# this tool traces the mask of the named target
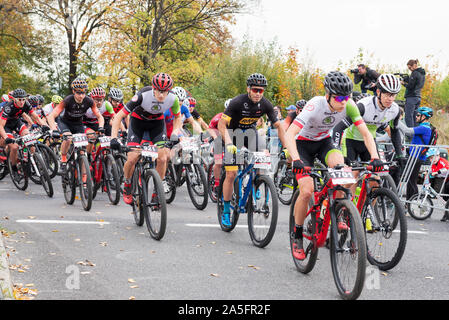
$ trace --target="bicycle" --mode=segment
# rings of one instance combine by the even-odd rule
[[[109,136],[99,136],[97,139],[98,145],[96,146],[91,165],[91,173],[93,180],[93,192],[92,197],[95,198],[99,189],[106,192],[111,204],[117,205],[120,200],[120,180],[116,162],[109,148],[111,137]]]
[[[8,155],[4,147],[0,147],[0,181],[7,175],[9,171],[8,168]]]
[[[76,194],[76,189],[78,186],[83,209],[88,212],[91,208],[93,196],[93,191],[92,180],[89,161],[86,155],[86,147],[88,144],[88,138],[86,134],[82,133],[80,134],[66,134],[62,135],[62,140],[72,140],[67,156],[67,163],[65,172],[62,173],[62,187],[65,199],[67,204],[72,205],[74,202]]]
[[[305,274],[309,273],[314,268],[317,258],[319,248],[325,246],[328,232],[330,226],[330,257],[333,276],[338,292],[343,299],[357,299],[363,290],[366,268],[366,241],[361,218],[350,198],[350,191],[341,185],[351,184],[355,182],[351,168],[337,167],[333,169],[323,168],[309,168],[314,185],[314,191],[304,225],[303,240],[306,258],[302,260],[295,259],[291,250],[294,263],[298,271]],[[294,228],[295,224],[294,209],[296,201],[299,195],[299,189],[296,189],[290,207],[289,229],[290,235],[290,245],[292,249],[294,242]],[[344,230],[338,230],[338,224],[341,220],[346,221],[348,228]],[[336,199],[336,191],[341,191],[344,196]],[[349,269],[355,269],[351,272],[346,273]],[[324,181],[320,187],[320,180]],[[347,266],[343,265],[346,261]],[[319,172],[327,174],[319,174]]]
[[[13,170],[10,157],[8,157],[8,167],[13,183],[18,189],[23,191],[27,189],[28,185],[28,179],[33,176],[36,176],[38,180],[43,187],[48,197],[53,197],[54,192],[52,183],[44,160],[37,147],[37,137],[32,133],[20,137],[16,136],[14,141],[19,145],[17,156],[17,171]]]
[[[141,146],[126,147],[122,146],[124,152],[136,151],[140,152],[140,157],[135,167],[132,177],[132,193],[133,201],[132,203],[133,213],[136,225],[141,226],[146,222],[147,228],[151,237],[156,240],[161,240],[165,234],[167,219],[167,212],[165,194],[161,178],[155,168],[155,162],[158,156],[157,147],[144,142]],[[171,142],[165,142],[164,146],[168,146]]]
[[[218,219],[221,229],[226,232],[232,231],[237,224],[240,214],[248,213],[247,221],[250,238],[254,245],[261,248],[266,247],[271,241],[274,235],[276,228],[278,216],[278,202],[275,185],[269,176],[256,173],[257,169],[264,170],[271,170],[271,157],[269,153],[261,152],[252,152],[245,148],[243,148],[237,151],[237,155],[241,154],[243,157],[243,164],[239,165],[238,173],[234,181],[234,190],[231,201],[231,226],[225,226],[222,222],[223,206],[223,184],[226,175],[223,167],[219,186],[217,190],[217,211]]]
[[[418,193],[411,196],[406,205],[408,212],[414,219],[419,220],[424,220],[428,218],[433,214],[434,208],[434,204],[433,199],[436,199],[438,201],[446,201],[439,195],[437,191],[432,188],[430,179],[431,167],[429,167],[425,173],[422,187]],[[449,206],[445,206],[446,210]]]
[[[291,167],[289,168],[287,164],[287,159],[283,150],[278,154],[279,161],[276,165],[274,173],[273,180],[277,190],[277,194],[280,202],[285,205],[290,205],[291,203],[294,192],[294,177],[291,171]]]
[[[360,192],[353,199],[361,216],[364,227],[367,247],[367,259],[373,265],[377,266],[381,270],[389,270],[396,266],[402,258],[405,250],[407,239],[407,224],[403,205],[396,193],[389,189],[380,186],[381,182],[379,178],[384,174],[389,173],[374,173],[369,170],[370,167],[368,162],[361,162],[355,165],[369,165],[363,166],[358,179],[358,183]]]
[[[32,131],[32,133],[37,141],[36,148],[40,153],[46,165],[50,179],[53,179],[57,175],[59,166],[57,157],[51,148],[42,142],[48,137],[52,135],[49,131],[43,133],[41,129],[37,129]],[[41,184],[40,179],[37,175],[31,175],[30,178],[33,182],[37,184]]]

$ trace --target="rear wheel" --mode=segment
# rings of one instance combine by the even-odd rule
[[[39,176],[40,183],[49,197],[53,197],[54,192],[50,176],[49,175],[48,170],[42,157],[40,153],[36,152],[33,154],[33,158],[35,163],[36,168],[35,168],[38,178]]]
[[[37,146],[41,153],[48,170],[50,178],[52,179],[57,175],[59,167],[58,163],[58,159],[56,155],[51,148],[44,144],[39,143]]]
[[[429,194],[415,194],[409,199],[410,203],[407,203],[407,208],[410,215],[415,219],[420,220],[424,220],[428,218],[432,215],[433,211],[433,202]]]
[[[110,201],[112,205],[117,205],[120,200],[120,181],[117,166],[113,156],[109,153],[104,160],[103,167],[103,179],[107,194]]]
[[[276,187],[279,200],[282,204],[286,205],[290,205],[291,203],[294,191],[294,180],[293,173],[287,167],[287,161],[282,159],[277,164],[273,179]]]
[[[19,160],[16,165],[18,170],[14,171],[13,171],[11,162],[9,156],[8,158],[8,169],[12,180],[14,185],[16,186],[16,188],[22,191],[26,190],[28,186],[28,177],[25,171],[27,171],[26,170],[25,166],[28,165]]]
[[[217,201],[217,195],[215,185],[214,167],[214,163],[210,164],[207,171],[208,191],[210,199],[213,203],[216,203]]]
[[[223,183],[225,179],[225,172],[223,169],[219,187],[217,189],[217,196],[218,194],[217,203],[217,214],[219,223],[222,230],[226,232],[229,232],[233,230],[237,224],[239,217],[239,212],[237,207],[238,205],[238,190],[236,189],[237,183],[234,184],[234,190],[230,204],[231,208],[230,218],[231,224],[230,226],[223,225],[222,220],[222,216],[224,207],[223,192]]]
[[[66,169],[66,173],[61,177],[62,183],[62,187],[65,199],[67,204],[71,205],[74,203],[76,192],[76,185],[77,181],[76,177],[77,173],[75,172],[76,168],[74,161],[68,161]]]
[[[134,219],[137,226],[141,226],[143,225],[145,221],[144,215],[145,208],[144,210],[144,205],[143,198],[141,190],[142,190],[142,183],[140,178],[139,180],[139,173],[137,168],[135,168],[132,178],[132,192],[133,200],[132,204]]]
[[[208,196],[207,187],[208,187],[206,175],[204,169],[202,165],[194,164],[185,165],[186,171],[186,175],[187,189],[191,200],[196,209],[201,210],[205,209],[207,205],[208,201]]]
[[[165,180],[168,185],[169,189],[169,192],[165,193],[166,201],[167,205],[173,202],[176,196],[176,181],[174,169],[172,163],[169,163],[167,167],[167,171],[166,173]]]
[[[92,203],[93,195],[93,188],[92,184],[93,184],[91,175],[90,166],[87,158],[85,155],[81,155],[78,160],[78,179],[80,195],[81,202],[83,207],[85,211],[89,211],[91,207]]]

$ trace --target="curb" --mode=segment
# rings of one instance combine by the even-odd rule
[[[12,283],[10,275],[9,264],[7,256],[6,250],[3,243],[3,236],[0,231],[0,300],[14,300],[13,290]]]

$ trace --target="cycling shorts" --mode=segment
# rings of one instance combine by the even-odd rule
[[[332,153],[336,152],[342,154],[341,150],[338,149],[333,145],[331,136],[320,141],[302,140],[296,140],[296,145],[300,158],[306,166],[313,167],[314,165],[314,161],[316,158],[321,161],[322,164],[328,165],[327,162],[328,156]]]
[[[73,134],[77,134],[86,133],[86,127],[83,123],[79,122],[73,122],[65,121],[60,117],[56,119],[59,130],[63,133],[67,133],[69,132]]]
[[[20,136],[24,130],[28,128],[27,127],[24,123],[24,122],[19,119],[15,119],[17,120],[13,120],[7,121],[7,122],[4,127],[5,132],[7,133],[8,137],[13,138],[14,138],[13,134],[14,132],[19,134]]]
[[[151,142],[156,145],[159,142],[167,140],[166,130],[165,123],[164,119],[158,120],[147,121],[138,119],[131,116],[129,126],[128,133],[127,146],[135,146],[139,145],[144,142]]]
[[[371,156],[368,150],[365,145],[364,141],[355,140],[346,138],[346,152],[345,156],[350,162],[358,160],[360,156],[360,160],[366,162],[366,161],[370,161],[371,157]]]

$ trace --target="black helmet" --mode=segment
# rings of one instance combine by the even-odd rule
[[[28,99],[29,103],[34,107],[35,107],[39,104],[39,100],[37,96],[33,95],[31,96],[29,96]]]
[[[36,97],[38,100],[39,104],[44,104],[45,100],[43,96],[39,94],[37,94]]]
[[[300,101],[299,99],[296,103],[296,108],[300,110],[302,110],[306,104],[307,102],[306,100],[302,99]]]
[[[341,72],[337,71],[332,71],[325,77],[324,82],[324,86],[327,92],[334,95],[341,96],[348,96],[352,93],[353,89],[353,84],[350,78],[345,74]]]
[[[247,87],[256,86],[266,87],[267,85],[267,80],[264,75],[258,73],[254,73],[249,76],[247,80]]]
[[[16,89],[12,92],[12,97],[15,98],[26,98],[28,96],[25,90],[24,90],[20,88]]]

